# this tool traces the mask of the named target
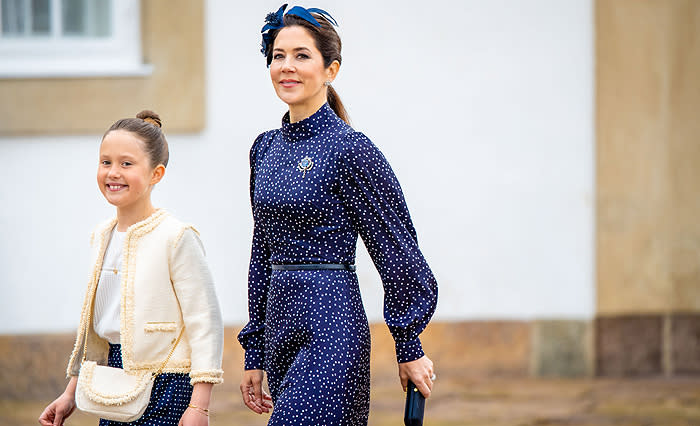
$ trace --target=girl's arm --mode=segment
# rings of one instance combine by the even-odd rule
[[[212,383],[194,383],[193,391],[189,405],[179,422],[179,426],[205,426],[209,424],[209,407],[213,385]]]
[[[192,385],[199,383],[206,383],[217,384],[223,382],[223,372],[221,368],[223,352],[223,324],[218,299],[216,294],[212,276],[205,258],[203,246],[196,231],[191,227],[187,227],[182,232],[179,239],[175,242],[172,252],[170,263],[170,277],[180,306],[185,329],[184,332],[191,349],[190,357],[191,363],[190,377]]]
[[[195,228],[186,227],[175,244],[170,261],[170,275],[181,309],[185,330],[190,346],[191,370],[189,374],[194,389],[189,404],[179,422],[179,426],[205,426],[209,424],[208,411],[213,385],[223,382],[221,366],[223,351],[223,323],[212,277],[204,255],[204,250]]]
[[[65,419],[71,415],[75,409],[75,393],[78,376],[72,376],[63,394],[47,406],[39,418],[39,423],[44,426],[62,425]]]

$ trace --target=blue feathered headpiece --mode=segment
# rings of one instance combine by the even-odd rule
[[[262,28],[262,47],[261,51],[263,55],[267,55],[267,49],[272,40],[271,39],[270,31],[284,27],[283,17],[284,17],[287,4],[283,4],[278,10],[277,12],[268,14],[265,19],[265,24]],[[316,13],[321,15],[325,18],[332,24],[336,26],[338,25],[334,18],[327,12],[321,9],[315,8],[311,8],[307,9],[300,6],[295,6],[285,13],[289,15],[293,15],[305,20],[318,28],[322,25],[310,13]]]

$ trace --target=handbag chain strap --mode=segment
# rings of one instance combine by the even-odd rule
[[[94,303],[96,295],[97,290],[97,286],[96,284],[92,296],[90,306],[87,313],[87,319],[85,327],[84,339],[83,356],[83,361],[87,361],[87,349],[88,331],[92,321],[92,314],[94,307]],[[166,366],[180,341],[185,328],[184,324],[168,355],[164,361],[160,366],[153,374],[154,377],[162,373],[162,371]],[[98,280],[99,285],[99,277]]]
[[[185,328],[183,324],[183,327],[180,332],[176,340],[167,357],[156,372],[153,373],[154,378],[155,377],[162,373],[162,371],[168,363],[182,336]]]

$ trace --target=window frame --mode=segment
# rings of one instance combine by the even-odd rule
[[[110,77],[133,76],[146,76],[152,74],[153,66],[143,63],[141,32],[141,9],[140,0],[112,0],[110,14],[112,33],[111,37],[74,37],[68,36],[2,37],[0,27],[0,79]],[[57,24],[57,0],[50,0],[52,26]]]

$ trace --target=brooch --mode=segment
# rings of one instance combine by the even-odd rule
[[[299,170],[303,172],[302,178],[303,177],[305,177],[305,173],[313,167],[313,162],[311,158],[307,156],[306,155],[298,164],[298,166]]]

